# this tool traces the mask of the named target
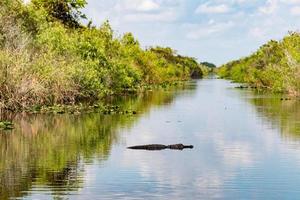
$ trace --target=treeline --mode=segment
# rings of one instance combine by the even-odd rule
[[[255,87],[268,89],[275,92],[285,93],[294,96],[300,96],[300,33],[292,32],[280,41],[276,41],[272,40],[259,48],[256,52],[249,56],[238,60],[227,63],[219,68],[218,73],[220,77],[231,79],[237,82],[250,84]]]
[[[127,33],[121,36],[116,36],[109,23],[105,22],[99,27],[94,27],[91,22],[86,25],[80,23],[85,16],[80,11],[86,4],[86,0],[33,0],[25,5],[22,0],[0,0],[0,109],[20,110],[29,108],[34,105],[72,104],[88,99],[98,100],[106,96],[123,93],[129,90],[136,90],[146,85],[168,83],[180,80],[185,80],[191,77],[200,77],[208,71],[205,66],[201,65],[193,58],[178,55],[172,48],[152,47],[148,49],[143,49],[131,33]]]

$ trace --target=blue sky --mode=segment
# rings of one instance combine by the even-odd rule
[[[196,0],[88,0],[88,4],[84,11],[87,15],[96,25],[100,25],[104,20],[108,19],[115,30],[117,35],[121,35],[125,32],[132,32],[140,41],[143,47],[156,45],[169,46],[175,49],[181,54],[198,58],[199,61],[208,61],[216,63],[218,65],[240,57],[248,55],[255,50],[261,45],[271,39],[280,39],[290,31],[295,31],[300,30],[300,0]]]

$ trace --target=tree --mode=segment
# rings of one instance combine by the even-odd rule
[[[212,63],[206,62],[202,62],[201,64],[207,67],[212,68],[216,68],[216,65]]]
[[[135,39],[132,33],[125,33],[122,38],[121,41],[122,44],[126,46],[135,45],[139,46],[139,44],[138,40]]]
[[[77,28],[81,26],[79,20],[87,17],[79,10],[83,8],[84,8],[88,1],[84,0],[32,0],[33,5],[39,8],[43,8],[47,11],[50,16],[55,18],[59,20],[64,24],[69,27],[73,28]]]

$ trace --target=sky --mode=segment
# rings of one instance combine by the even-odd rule
[[[132,32],[140,42],[143,47],[156,46],[156,45],[173,47],[180,54],[197,58],[199,62],[208,61],[219,65],[238,58],[249,55],[265,43],[271,39],[280,39],[290,31],[296,31],[300,30],[300,0],[88,0],[88,5],[83,11],[87,16],[97,26],[102,24],[105,20],[109,20],[117,36],[119,36],[126,32]]]

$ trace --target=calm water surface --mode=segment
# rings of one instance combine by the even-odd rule
[[[280,101],[280,97],[272,95],[256,93],[250,90],[235,89],[235,85],[228,81],[216,79],[206,79],[192,82],[182,89],[163,91],[155,91],[136,97],[128,98],[119,102],[122,107],[138,111],[138,115],[131,116],[121,115],[104,116],[96,113],[77,115],[53,115],[17,116],[13,119],[17,127],[11,132],[0,132],[0,199],[300,199],[300,101]],[[176,143],[193,144],[195,149],[180,151],[137,151],[125,149],[129,146],[150,143],[172,144]]]

